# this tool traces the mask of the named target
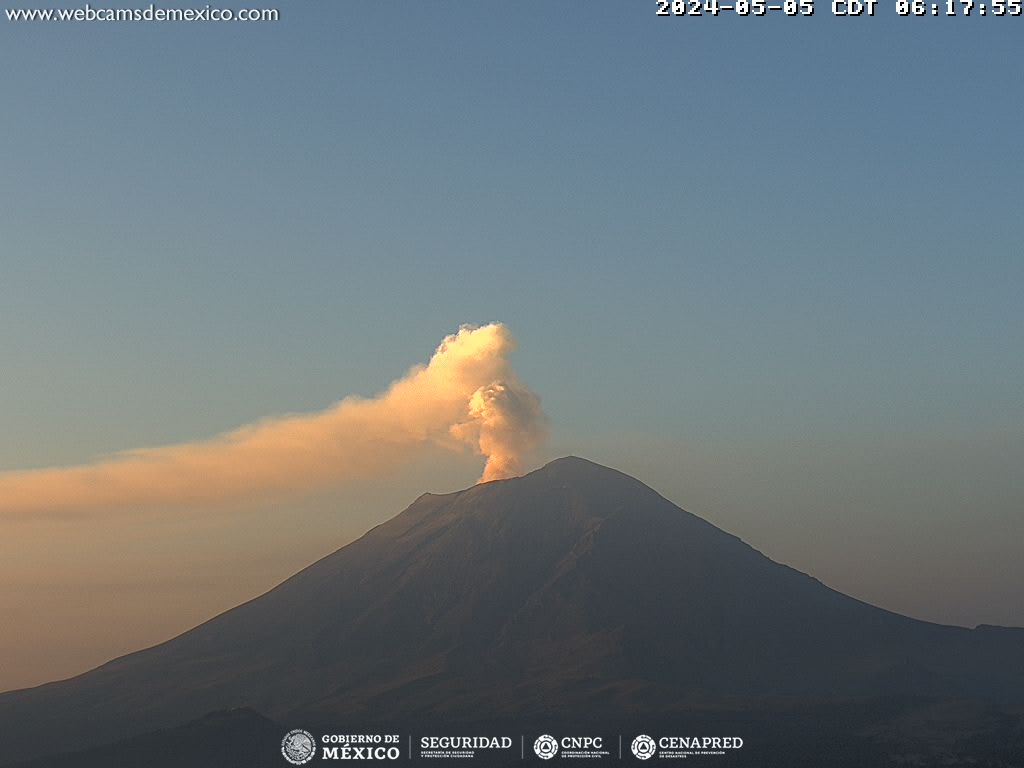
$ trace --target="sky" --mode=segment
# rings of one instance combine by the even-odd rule
[[[1019,17],[899,18],[888,4],[873,18],[836,19],[820,1],[813,16],[657,18],[654,3],[369,3],[281,0],[279,23],[253,24],[0,23],[0,360],[0,472],[76,466],[127,450],[194,443],[283,414],[320,413],[350,395],[373,399],[462,326],[502,322],[518,343],[506,360],[546,413],[548,439],[532,462],[573,453],[622,469],[769,555],[860,599],[929,621],[1024,625],[1024,425],[1021,288],[1024,283],[1024,152],[1020,143]],[[402,509],[424,491],[452,491],[477,481],[485,463],[472,449],[432,446],[377,474],[264,498],[0,518],[0,690],[68,676],[188,628],[260,592]]]

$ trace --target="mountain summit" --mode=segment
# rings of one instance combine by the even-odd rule
[[[1024,630],[964,629],[913,620],[854,600],[789,567],[774,562],[728,533],[679,508],[636,479],[585,460],[569,456],[520,478],[484,483],[456,493],[422,496],[397,516],[258,597],[158,646],[125,656],[70,680],[0,695],[0,756],[9,761],[93,746],[194,720],[212,711],[246,707],[278,720],[296,716],[353,723],[474,722],[569,716],[607,719],[649,713],[661,716],[744,701],[839,701],[918,698],[1024,705]]]

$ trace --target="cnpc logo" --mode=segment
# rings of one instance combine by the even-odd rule
[[[534,744],[534,750],[536,755],[542,759],[547,760],[556,756],[559,748],[557,740],[551,735],[546,734],[537,738]]]
[[[537,738],[534,744],[534,750],[538,757],[545,760],[555,757],[561,749],[565,757],[580,757],[582,753],[592,752],[603,748],[603,737],[590,737],[568,736],[557,739],[550,735],[546,734]]]

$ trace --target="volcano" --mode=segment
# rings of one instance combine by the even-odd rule
[[[767,730],[784,715],[791,723],[821,712],[856,713],[857,738],[891,740],[925,709],[952,726],[924,738],[948,751],[986,740],[983,749],[1024,748],[1024,630],[984,626],[968,629],[918,621],[860,602],[767,557],[740,540],[676,506],[636,479],[580,458],[562,458],[524,477],[491,482],[446,495],[424,494],[403,512],[269,591],[163,644],[115,660],[76,678],[0,695],[0,763],[13,763],[105,745],[197,721],[213,712],[242,710],[277,723],[446,724],[573,722],[638,723],[700,717],[762,717]]]

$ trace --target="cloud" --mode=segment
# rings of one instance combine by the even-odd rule
[[[434,447],[463,451],[468,444],[487,459],[481,480],[488,481],[520,474],[528,455],[544,442],[546,421],[538,397],[517,379],[506,358],[516,344],[505,325],[494,323],[477,328],[465,327],[444,339],[426,366],[416,366],[375,398],[347,397],[321,412],[270,418],[203,441],[121,452],[86,465],[0,473],[0,514],[57,514],[93,510],[214,504],[336,486],[382,474]]]
[[[481,481],[488,481],[519,475],[523,470],[522,459],[544,440],[546,422],[537,396],[513,378],[506,378],[476,389],[469,401],[470,421],[452,426],[451,431],[457,439],[476,444],[482,454],[488,457]]]

